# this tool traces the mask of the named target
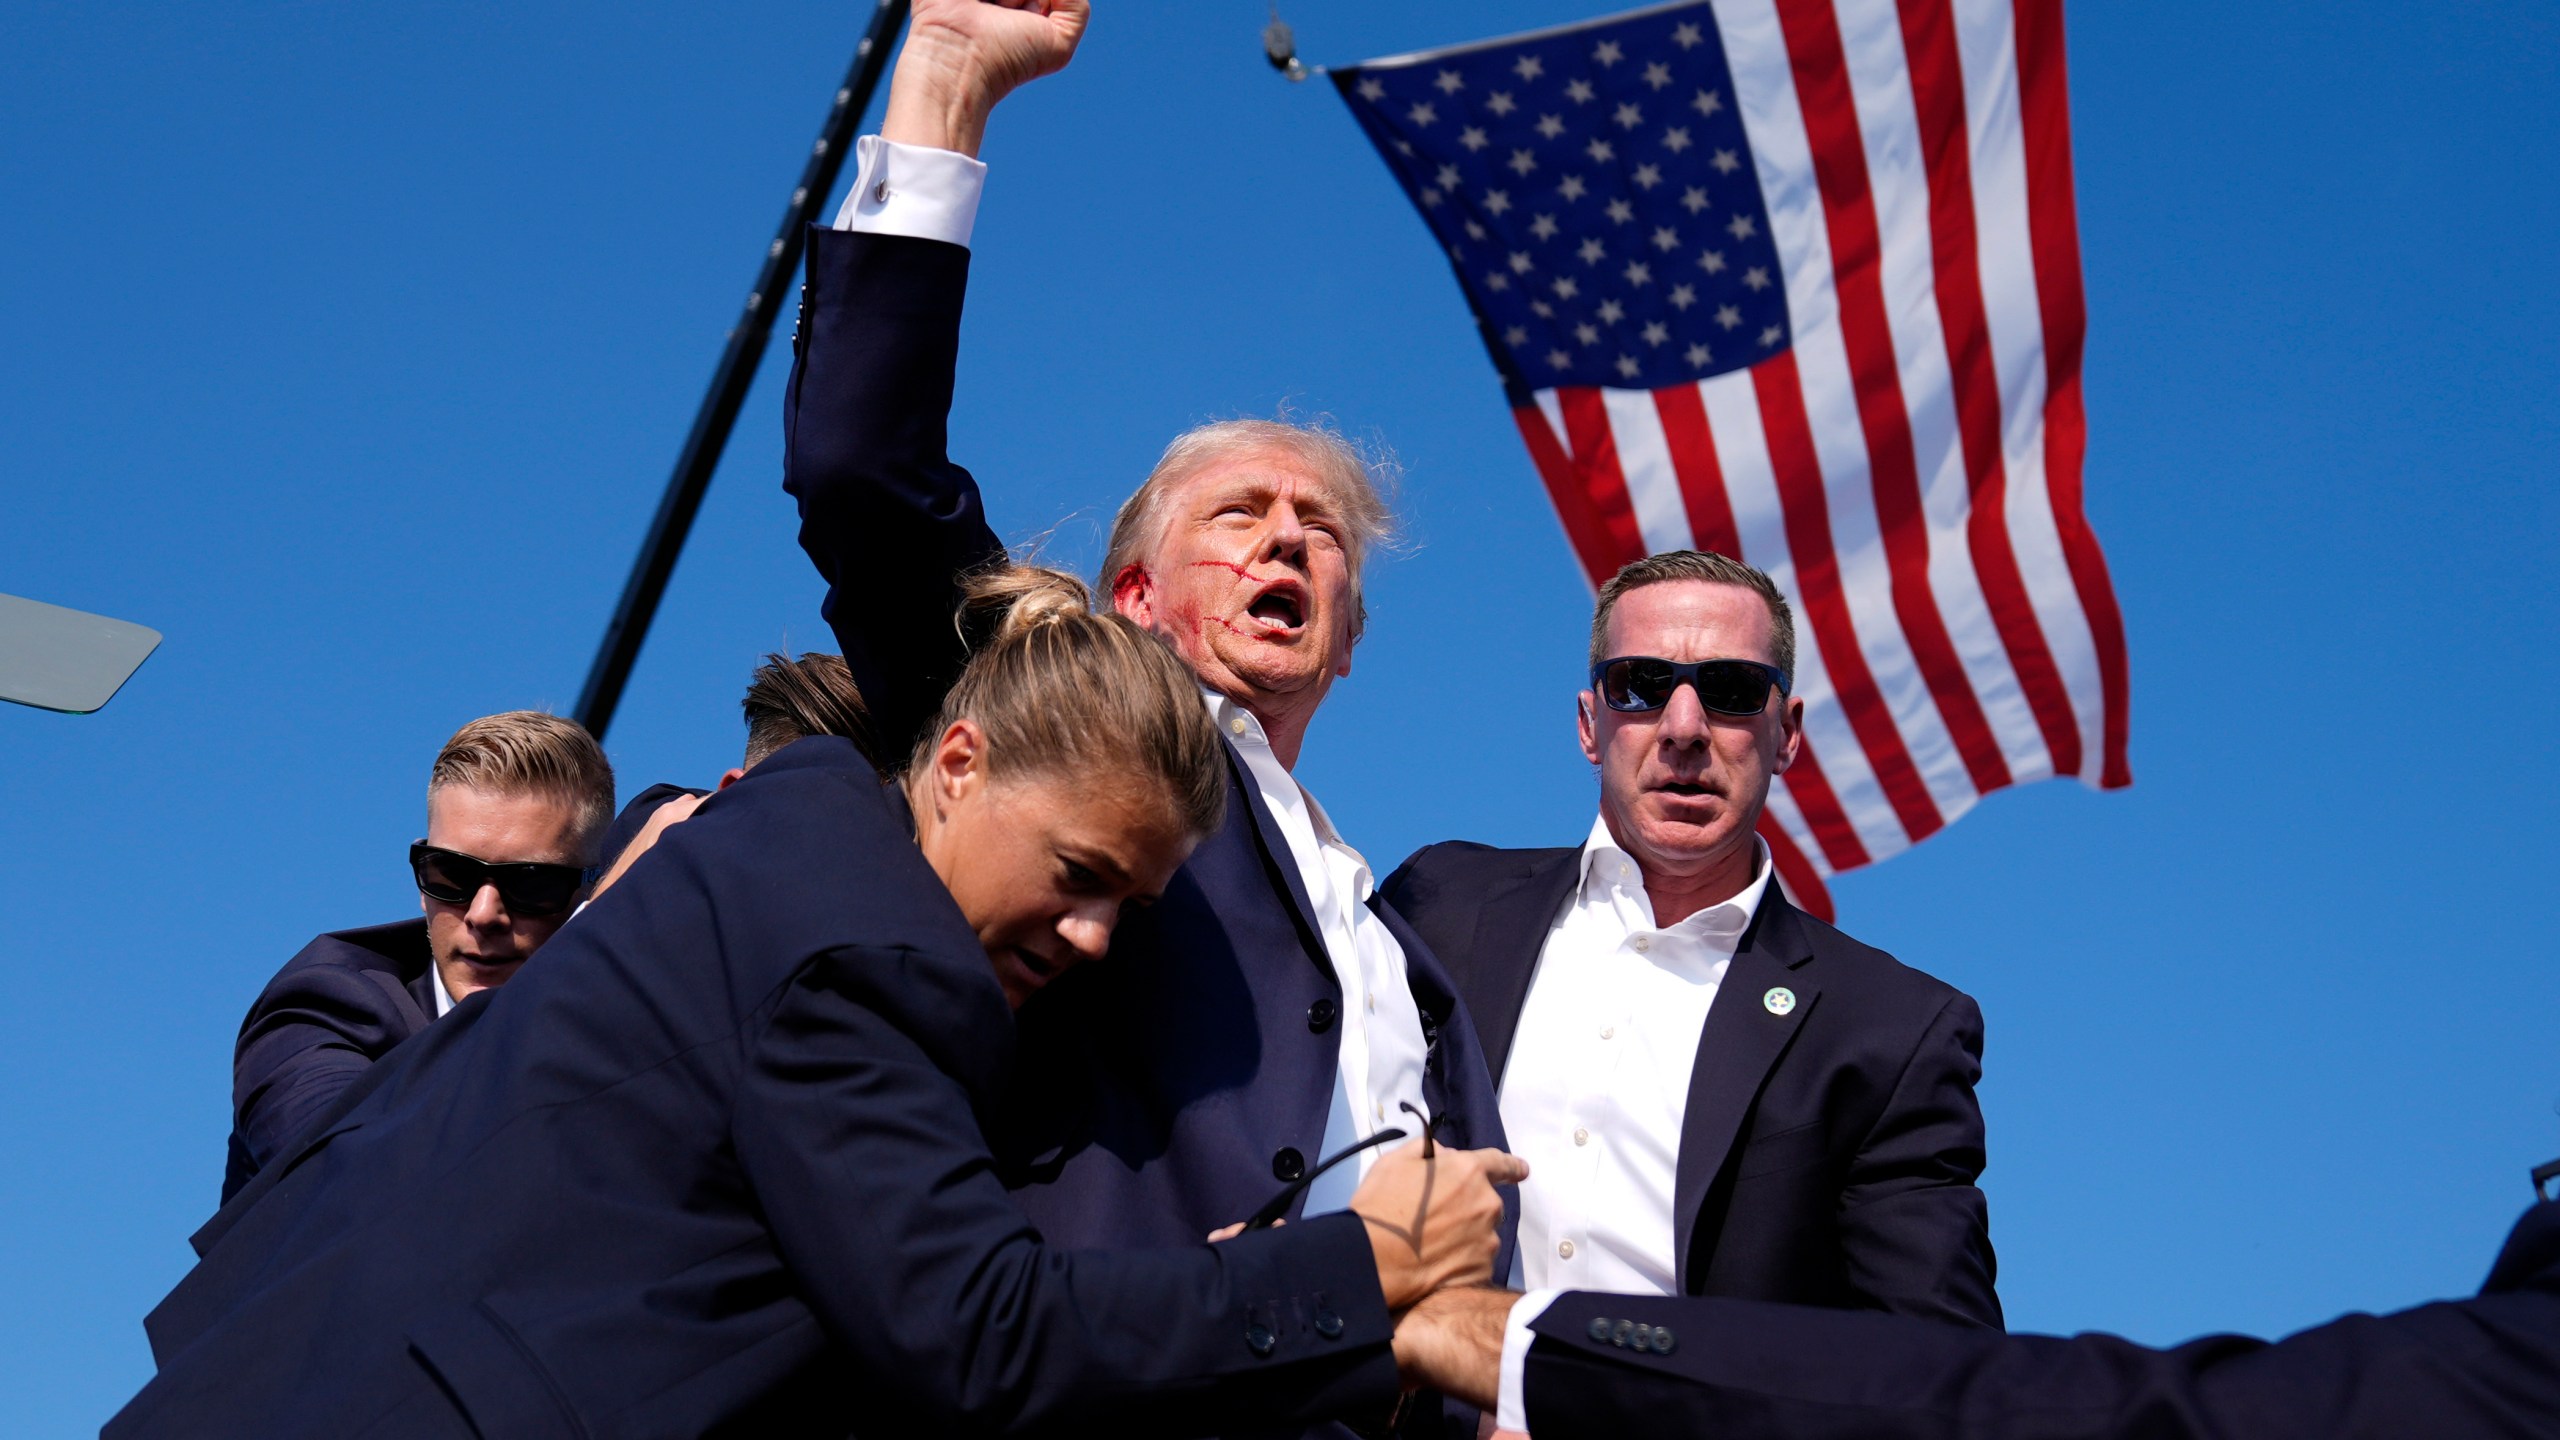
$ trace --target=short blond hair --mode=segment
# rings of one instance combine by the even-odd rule
[[[438,754],[430,778],[429,795],[452,784],[508,795],[540,795],[564,800],[575,808],[580,851],[590,855],[613,818],[615,782],[611,766],[595,739],[578,722],[544,712],[527,710],[499,713],[470,721],[455,732]]]
[[[1339,512],[1355,604],[1360,604],[1363,565],[1369,552],[1392,539],[1396,520],[1386,496],[1396,469],[1391,457],[1363,450],[1322,419],[1301,423],[1279,420],[1238,419],[1203,424],[1175,438],[1115,517],[1100,576],[1103,592],[1114,592],[1119,574],[1139,563],[1161,543],[1168,521],[1166,499],[1184,483],[1217,464],[1252,454],[1273,453],[1288,457],[1325,482]],[[1354,633],[1365,626],[1365,604],[1360,605]]]

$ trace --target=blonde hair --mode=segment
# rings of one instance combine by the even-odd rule
[[[1194,676],[1163,643],[1117,613],[1094,613],[1088,588],[1072,575],[1046,567],[1000,564],[965,579],[958,621],[964,637],[973,639],[971,660],[910,756],[910,770],[924,767],[950,725],[966,718],[984,731],[990,777],[1035,774],[1092,784],[1122,777],[1158,785],[1173,815],[1192,835],[1207,835],[1223,822],[1227,775],[1224,753]]]
[[[613,818],[615,782],[611,766],[594,738],[577,722],[543,712],[526,710],[489,715],[464,724],[443,746],[431,772],[429,795],[448,785],[461,785],[505,795],[540,795],[560,799],[574,806],[581,852],[591,851]]]
[[[1201,425],[1175,438],[1116,515],[1100,574],[1106,593],[1116,586],[1118,576],[1131,565],[1141,565],[1161,541],[1168,522],[1166,503],[1173,491],[1214,465],[1252,454],[1276,453],[1294,460],[1325,483],[1338,514],[1357,613],[1354,634],[1365,628],[1365,605],[1361,600],[1361,573],[1368,551],[1394,537],[1394,514],[1382,491],[1395,471],[1390,458],[1366,454],[1322,419],[1301,424],[1280,420],[1237,419]]]

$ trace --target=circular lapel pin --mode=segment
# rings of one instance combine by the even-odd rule
[[[1797,1003],[1795,994],[1787,987],[1771,987],[1763,996],[1763,1005],[1770,1014],[1783,1017],[1791,1013]]]

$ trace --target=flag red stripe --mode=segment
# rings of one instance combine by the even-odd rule
[[[1514,418],[1579,561],[1595,588],[1613,571],[1609,558],[1614,549],[1569,459],[1556,438],[1544,412],[1534,403],[1514,407]]]
[[[1817,760],[1809,737],[1801,738],[1796,756],[1783,780],[1834,873],[1870,864],[1871,858]]]
[[[2126,749],[2129,718],[2129,684],[2122,617],[2100,549],[2084,514],[2082,482],[2086,430],[2079,383],[2086,320],[2073,199],[2065,49],[2059,0],[2014,0],[2030,232],[2049,381],[2045,423],[2046,483],[2062,548],[2097,654],[2101,680],[2103,753],[2099,785],[2108,789],[2131,784]]]
[[[1867,449],[1874,506],[1888,565],[1892,603],[1906,644],[1978,794],[2008,785],[2012,777],[1946,628],[1929,581],[1929,538],[1920,496],[1914,445],[1881,284],[1881,249],[1871,184],[1836,16],[1828,0],[1779,0],[1778,11],[1823,204],[1841,329]]]
[[[1565,437],[1582,491],[1590,503],[1605,549],[1605,567],[1591,572],[1595,586],[1603,583],[1624,565],[1643,557],[1647,552],[1617,454],[1616,442],[1601,391],[1592,387],[1566,387],[1556,392],[1565,423]]]
[[[1979,588],[2058,775],[2078,773],[2082,747],[2077,717],[2026,588],[2005,519],[2006,489],[2000,397],[1983,296],[1962,73],[1950,0],[1899,0],[1898,7],[1928,187],[1934,279],[1971,499],[1967,536]]]
[[[1737,559],[1743,558],[1738,532],[1700,391],[1694,384],[1654,390],[1653,399],[1680,488],[1694,547]]]
[[[1783,522],[1805,613],[1846,716],[1910,842],[1917,843],[1944,824],[1883,701],[1857,640],[1834,549],[1824,486],[1793,352],[1788,350],[1750,369],[1779,495]]]
[[[1773,868],[1797,907],[1828,923],[1836,921],[1836,909],[1822,878],[1781,826],[1764,812],[1756,831],[1769,849]]]

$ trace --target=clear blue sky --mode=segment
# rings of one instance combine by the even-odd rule
[[[233,1030],[260,983],[313,933],[414,913],[403,863],[435,745],[464,718],[513,706],[570,706],[676,447],[869,4],[4,4],[0,28],[0,590],[144,621],[168,634],[159,656],[97,717],[0,712],[0,1427],[19,1435],[93,1429],[148,1373],[140,1317],[181,1274],[219,1185]],[[2163,3],[2072,10],[2073,109],[2090,309],[2088,501],[2125,608],[2134,664],[2133,789],[2112,795],[2052,784],[1995,796],[1941,838],[1837,886],[1846,927],[1977,995],[1987,1015],[1992,1217],[2013,1324],[2173,1340],[2216,1326],[2269,1331],[2475,1287],[2538,1162],[2560,1152],[2560,990],[2551,935],[2555,454],[2560,451],[2559,22],[2544,4]],[[1020,96],[995,126],[955,432],[1003,530],[1089,565],[1110,507],[1179,428],[1290,403],[1387,440],[1405,460],[1410,544],[1373,573],[1373,635],[1312,735],[1304,774],[1382,866],[1431,839],[1572,843],[1593,802],[1568,719],[1588,603],[1443,264],[1329,89],[1278,80],[1258,60],[1261,0],[1106,1],[1075,69]],[[625,786],[714,777],[740,746],[735,699],[761,651],[828,644],[778,475],[780,362],[759,383],[609,745]],[[1356,59],[1596,13],[1592,0],[1289,0],[1310,59]]]

